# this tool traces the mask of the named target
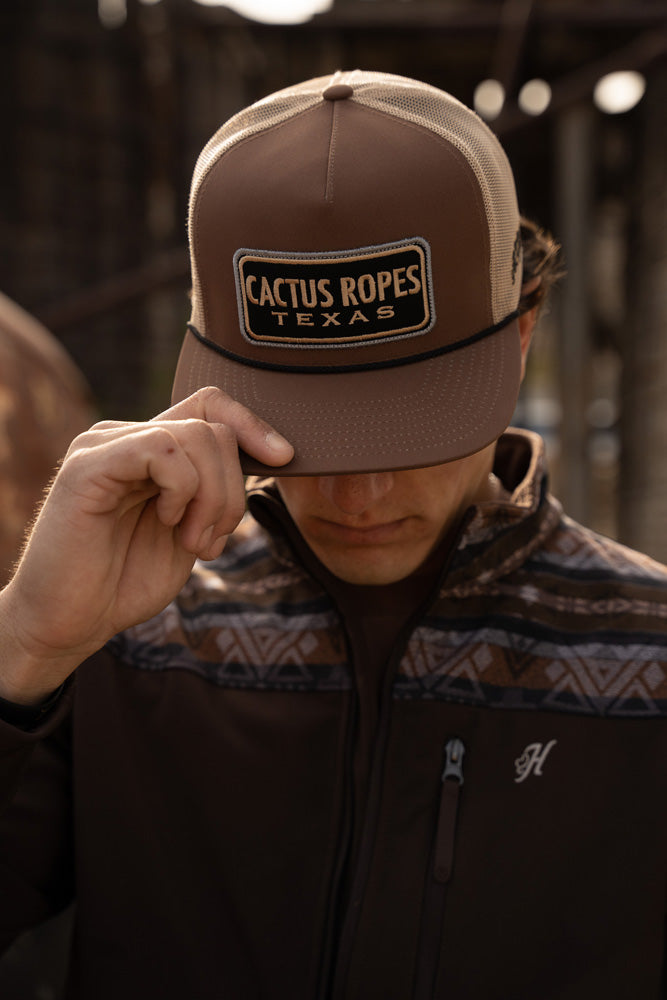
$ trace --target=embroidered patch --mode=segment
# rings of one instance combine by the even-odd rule
[[[241,329],[250,342],[290,347],[314,347],[353,346],[390,339],[415,336],[428,332],[436,319],[433,304],[429,244],[420,237],[399,242],[333,253],[289,253],[241,249],[234,255],[234,262]]]

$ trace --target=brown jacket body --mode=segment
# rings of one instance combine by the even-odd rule
[[[662,998],[667,841],[667,570],[570,522],[545,492],[539,440],[513,433],[502,439],[497,470],[514,491],[512,501],[470,511],[434,591],[404,632],[381,679],[367,676],[360,646],[351,639],[328,589],[307,572],[283,533],[285,515],[270,484],[257,484],[250,502],[252,513],[217,564],[198,567],[186,589],[159,617],[128,632],[79,669],[71,696],[33,733],[0,724],[0,773],[7,805],[0,816],[0,930],[5,940],[77,896],[77,919],[69,996],[82,1000],[317,1000],[425,1000],[655,1000]]]

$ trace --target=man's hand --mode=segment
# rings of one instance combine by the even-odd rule
[[[245,490],[238,454],[239,447],[265,464],[280,466],[292,459],[292,446],[246,408],[216,388],[207,387],[146,423],[102,422],[74,440],[37,519],[14,576],[0,596],[0,696],[26,704],[37,701],[59,686],[78,664],[120,630],[158,613],[183,587],[196,558],[211,559],[219,555],[245,510]]]

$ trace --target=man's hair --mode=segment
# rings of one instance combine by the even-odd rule
[[[561,260],[561,247],[549,232],[527,217],[521,216],[520,229],[523,251],[523,282],[524,286],[538,276],[540,281],[536,288],[526,295],[521,295],[519,303],[519,312],[524,313],[536,307],[542,308],[547,301],[553,288],[566,273]]]

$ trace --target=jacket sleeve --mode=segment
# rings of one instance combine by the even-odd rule
[[[0,952],[4,951],[19,933],[37,924],[65,907],[73,897],[73,874],[69,716],[72,692],[68,689],[60,695],[52,709],[33,727],[21,728],[0,717]]]

